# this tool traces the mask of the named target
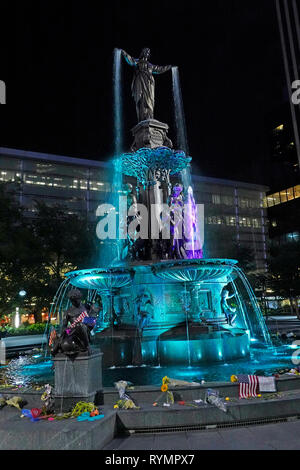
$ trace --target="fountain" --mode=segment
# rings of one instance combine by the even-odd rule
[[[114,242],[117,247],[116,255],[106,267],[99,261],[99,267],[67,273],[52,305],[51,314],[62,322],[63,314],[69,308],[68,291],[74,287],[82,289],[91,303],[98,301],[101,305],[94,331],[93,344],[102,351],[104,368],[143,366],[169,366],[180,365],[196,367],[202,364],[221,364],[250,357],[251,341],[267,348],[271,346],[270,337],[249,282],[234,259],[203,259],[203,223],[199,209],[194,198],[190,171],[191,157],[187,155],[187,141],[181,92],[177,67],[152,65],[149,61],[150,50],[145,48],[136,60],[123,50],[115,50],[114,68],[116,151],[120,151],[122,139],[120,130],[122,126],[120,88],[121,64],[122,56],[135,71],[131,88],[137,111],[138,123],[132,130],[134,141],[130,151],[114,157],[115,172],[113,188],[114,216],[118,215],[118,231]],[[168,125],[154,119],[154,75],[172,70],[178,149],[174,149],[171,140],[167,137]],[[112,240],[104,240],[108,245]]]

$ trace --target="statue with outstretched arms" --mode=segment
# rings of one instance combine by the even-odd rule
[[[162,66],[154,65],[149,62],[150,53],[150,49],[144,48],[141,53],[140,57],[138,59],[131,57],[128,53],[123,50],[121,50],[123,56],[128,64],[134,68],[134,75],[131,88],[133,97],[135,102],[138,121],[139,122],[150,119],[153,119],[154,114],[155,88],[155,81],[153,75],[165,73],[172,68],[172,65]]]

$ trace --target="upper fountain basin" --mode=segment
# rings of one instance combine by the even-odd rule
[[[163,261],[152,265],[152,272],[159,278],[183,282],[199,282],[217,280],[223,277],[230,275],[238,261],[230,259],[186,259],[180,260]]]
[[[112,267],[107,269],[103,268],[96,268],[83,270],[73,271],[65,274],[70,280],[70,284],[78,288],[92,289],[105,290],[109,290],[120,288],[125,286],[129,284],[133,278],[134,274],[133,270],[121,267]]]

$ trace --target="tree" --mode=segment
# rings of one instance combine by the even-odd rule
[[[90,267],[96,252],[96,235],[94,230],[85,219],[70,213],[66,207],[58,206],[50,207],[39,202],[35,202],[37,210],[33,218],[25,217],[21,207],[16,200],[13,193],[9,192],[11,185],[0,185],[0,316],[9,313],[16,306],[20,306],[21,299],[18,294],[21,288],[28,292],[22,303],[23,308],[27,311],[34,314],[36,322],[41,321],[41,309],[50,305],[56,291],[63,279],[64,274],[69,271]]]
[[[0,315],[13,308],[16,304],[21,280],[19,276],[20,272],[18,265],[21,254],[24,253],[25,244],[24,241],[24,222],[21,209],[14,197],[16,188],[7,183],[2,183],[0,186]]]

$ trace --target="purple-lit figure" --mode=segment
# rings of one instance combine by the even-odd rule
[[[180,184],[176,184],[173,188],[172,194],[170,198],[170,236],[171,240],[170,259],[180,259],[187,258],[184,248],[183,221],[183,210],[184,206],[183,197],[183,186]]]
[[[188,259],[199,259],[203,258],[203,252],[198,235],[198,231],[197,208],[193,194],[193,189],[189,185],[187,197],[187,202],[185,203],[184,222],[184,234],[186,242],[184,246],[186,254]]]

